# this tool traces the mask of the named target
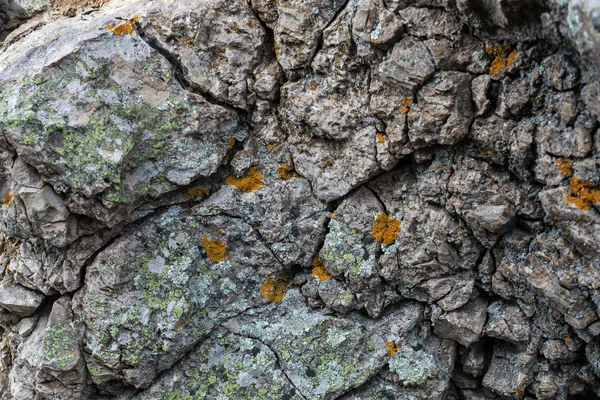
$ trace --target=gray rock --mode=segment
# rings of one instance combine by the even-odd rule
[[[479,297],[460,308],[449,312],[445,312],[434,310],[434,314],[432,318],[435,334],[442,338],[454,340],[466,347],[468,347],[480,339],[487,315],[486,309],[488,300],[483,297]]]
[[[408,114],[408,137],[415,148],[430,146],[434,144],[451,145],[456,143],[467,135],[473,114],[472,104],[471,106],[470,78],[468,74],[457,72],[442,72],[437,75],[417,93],[416,102],[411,108]]]
[[[5,280],[0,283],[0,306],[12,313],[23,317],[32,316],[41,304],[44,298],[42,294],[35,292],[8,280]]]
[[[483,386],[490,389],[501,396],[520,399],[524,397],[525,389],[530,382],[537,356],[537,348],[539,340],[535,339],[528,345],[519,345],[497,342],[494,346],[494,354],[492,358],[491,365],[483,379]]]
[[[511,342],[528,342],[530,335],[530,324],[521,310],[518,306],[506,304],[500,300],[491,304],[488,308],[488,319],[483,332],[488,336]]]
[[[409,37],[407,37],[395,44],[387,60],[381,63],[377,71],[377,76],[383,81],[391,85],[401,88],[407,96],[412,97],[416,89],[422,85],[435,71],[435,66],[430,54],[423,42]]]
[[[586,1],[528,0],[215,0],[95,1],[0,0],[0,389],[1,400],[229,398],[270,399],[549,399],[590,398],[600,392],[598,337],[600,333],[600,191],[598,71],[600,64],[598,12]]]

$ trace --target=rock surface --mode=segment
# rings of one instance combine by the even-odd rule
[[[543,399],[600,398],[600,35],[598,6],[588,1],[518,0],[152,0],[0,0],[0,400],[106,399]]]

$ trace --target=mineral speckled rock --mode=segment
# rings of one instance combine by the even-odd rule
[[[38,400],[311,399],[390,400],[594,399],[600,396],[600,49],[597,6],[584,0],[152,0],[0,0],[0,400]]]

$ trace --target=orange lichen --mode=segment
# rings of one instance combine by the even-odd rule
[[[308,89],[312,91],[318,90],[320,88],[316,81],[312,80],[312,82],[311,80],[307,86]]]
[[[285,284],[287,280],[286,277],[281,276],[277,277],[269,276],[266,281],[262,284],[261,290],[263,297],[270,303],[275,303],[283,300],[285,296]]]
[[[296,172],[291,169],[286,165],[282,165],[277,169],[279,178],[283,180],[288,180],[293,178],[297,178],[299,176]]]
[[[135,29],[134,21],[137,22],[139,17],[136,15],[133,20],[127,20],[120,24],[116,26],[111,24],[106,27],[109,30],[113,31],[115,35],[115,36],[119,36],[123,34],[132,34]]]
[[[568,158],[559,158],[556,162],[556,166],[558,167],[564,177],[571,177],[573,174],[573,165],[572,161]]]
[[[270,144],[266,144],[265,147],[270,151],[274,151],[275,147],[274,145]]]
[[[595,204],[600,202],[600,185],[582,180],[576,177],[572,177],[570,183],[570,190],[566,197],[566,200],[583,210],[588,210]]]
[[[277,42],[274,42],[274,50],[276,59],[279,59],[279,55],[280,49],[279,44],[278,46]]]
[[[245,192],[251,192],[258,189],[264,185],[261,172],[258,168],[253,166],[248,171],[243,177],[239,178],[234,175],[232,175],[226,179],[226,184],[235,187],[239,190]]]
[[[209,190],[208,189],[201,186],[196,186],[188,189],[188,191],[182,197],[184,201],[188,201],[200,198],[209,194]]]
[[[393,342],[387,342],[385,343],[388,353],[391,355],[389,356],[394,356],[394,354],[401,351],[401,346]]]
[[[202,244],[206,252],[209,259],[215,262],[220,262],[225,260],[227,256],[227,245],[222,242],[221,240],[217,239],[208,239],[203,233],[202,238]]]
[[[410,99],[405,97],[405,98],[402,99],[402,104],[403,104],[400,110],[401,110],[401,112],[405,114],[409,112],[412,102]]]
[[[330,216],[331,218],[335,218],[337,214],[337,212],[335,211],[331,213],[330,212]]]
[[[139,18],[140,14],[139,13],[135,15],[134,16],[133,18],[134,22],[139,23]]]
[[[486,46],[485,50],[487,54],[495,58],[489,68],[489,74],[495,77],[499,77],[500,73],[510,65],[515,59],[517,55],[517,49],[512,49],[510,46],[495,45],[491,46]]]
[[[383,144],[385,144],[385,142],[384,135],[380,133],[377,133],[376,136],[377,141],[378,141]]]
[[[372,229],[371,234],[377,241],[384,244],[391,245],[395,240],[397,236],[400,231],[400,221],[394,218],[389,218],[387,214],[382,213],[377,216]]]
[[[522,395],[524,393],[524,389],[520,387],[516,387],[518,388],[513,388],[513,393],[518,396]]]
[[[312,261],[312,274],[318,278],[322,281],[327,280],[332,278],[332,276],[328,273],[322,260],[318,255],[317,255],[316,254]]]
[[[3,196],[3,204],[7,207],[12,200],[13,198],[13,195],[9,193]]]
[[[236,142],[236,138],[235,136],[231,136],[229,139],[228,144],[228,149],[232,150]]]
[[[571,335],[567,334],[563,336],[563,339],[566,345],[569,346],[570,346],[570,336]]]

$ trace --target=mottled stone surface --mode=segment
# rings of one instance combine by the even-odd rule
[[[589,1],[519,0],[132,0],[0,0],[0,400],[378,399],[593,399],[600,395],[600,102],[598,6]]]

